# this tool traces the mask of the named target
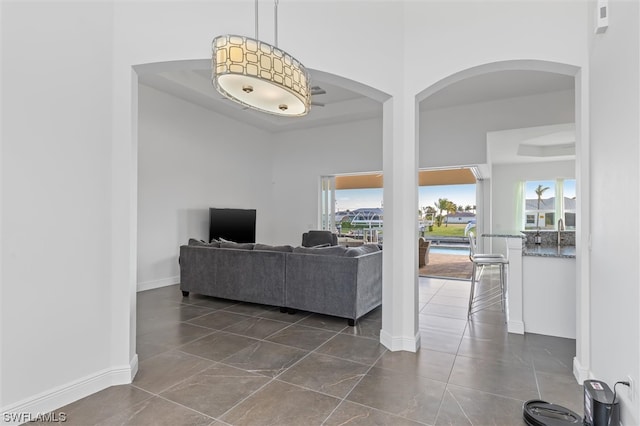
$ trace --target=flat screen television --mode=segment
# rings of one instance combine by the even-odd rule
[[[256,213],[255,209],[212,208],[210,209],[210,224],[209,241],[222,238],[228,241],[240,243],[255,243]]]

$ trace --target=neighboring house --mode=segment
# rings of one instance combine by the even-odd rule
[[[540,200],[539,210],[538,207],[538,199],[526,199],[525,206],[525,229],[534,229],[539,226],[542,229],[555,229],[557,222],[555,215],[556,211],[556,196]],[[576,198],[564,197],[564,215],[565,227],[571,228],[575,228],[576,220]],[[536,221],[537,212],[540,216],[540,221]]]
[[[355,212],[351,211],[340,211],[335,213],[335,223],[350,222],[353,218],[355,216]]]
[[[351,225],[363,225],[379,227],[383,224],[383,208],[360,208],[353,210],[355,214],[351,221]]]
[[[465,212],[457,212],[453,214],[449,214],[445,216],[444,223],[452,224],[457,223],[462,223],[466,224],[475,221],[476,216],[475,213]]]

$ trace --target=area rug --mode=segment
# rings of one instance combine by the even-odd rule
[[[468,280],[471,278],[472,270],[472,264],[468,257],[469,256],[443,254],[429,253],[429,264],[419,269],[419,275],[422,276],[457,279]]]

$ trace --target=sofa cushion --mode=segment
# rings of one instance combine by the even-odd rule
[[[334,246],[318,248],[312,247],[300,247],[293,248],[293,253],[310,254],[318,255],[335,256],[343,256],[346,250],[346,248],[342,246]]]
[[[365,254],[377,252],[380,250],[377,244],[367,244],[357,247],[351,247],[346,250],[344,254],[345,257],[357,257]]]
[[[244,250],[253,250],[254,248],[254,243],[237,243],[225,241],[224,242],[220,242],[220,248],[226,248]]]
[[[195,246],[216,247],[220,247],[220,243],[216,241],[212,241],[211,243],[207,243],[201,240],[190,238],[188,242],[189,247],[190,246]]]
[[[254,246],[253,250],[271,251],[284,252],[291,252],[293,251],[293,247],[289,245],[275,246],[265,244],[257,243]]]

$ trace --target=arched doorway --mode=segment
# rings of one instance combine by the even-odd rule
[[[460,71],[441,80],[422,91],[416,97],[417,109],[429,102],[429,98],[436,99],[440,105],[452,107],[445,104],[443,93],[463,98],[460,88],[469,89],[474,79],[481,80],[485,77],[495,75],[515,75],[519,72],[534,75],[570,78],[575,92],[571,100],[573,107],[572,120],[575,124],[576,139],[575,146],[575,173],[579,188],[577,206],[578,218],[575,237],[577,254],[575,291],[576,315],[576,356],[574,360],[574,375],[579,382],[586,378],[589,364],[589,324],[587,320],[589,316],[589,254],[583,242],[587,240],[589,233],[589,169],[588,164],[589,152],[587,127],[582,118],[587,106],[586,89],[580,68],[571,65],[537,60],[513,60],[486,64]],[[478,166],[482,172],[487,173],[486,142],[486,131],[482,138],[483,147],[471,146],[471,141],[465,140],[463,132],[456,129],[455,135],[459,137],[459,143],[448,151],[439,156],[437,146],[433,144],[441,135],[429,128],[430,122],[420,113],[416,113],[419,117],[419,136],[420,152],[419,167],[433,166],[438,167],[453,166],[457,164],[472,164]],[[487,213],[478,217],[480,233],[485,228],[488,232],[493,226],[490,206],[492,200],[490,188],[481,188],[478,199],[478,210]],[[499,120],[493,120],[494,130],[558,123],[537,123],[533,120],[529,126],[526,120],[514,123],[511,127],[501,127],[505,124]],[[470,102],[481,103],[480,91],[472,94],[476,97]],[[466,155],[465,149],[481,154],[475,158]],[[535,96],[535,93],[521,92],[519,96]],[[496,101],[497,97],[488,97],[483,101]],[[457,123],[463,127],[468,123]]]
[[[319,169],[340,172],[350,171],[347,166],[367,169],[381,167],[382,134],[374,135],[378,126],[371,126],[371,133],[379,139],[368,151],[372,158],[363,158],[363,149],[353,149],[351,155],[330,147],[332,140],[317,144],[316,140],[323,142],[317,134],[301,145],[299,133],[338,122],[343,126],[349,126],[349,120],[382,120],[382,102],[389,96],[365,85],[321,71],[312,70],[312,84],[321,88],[313,99],[318,104],[308,117],[295,119],[276,117],[242,108],[222,99],[210,84],[210,59],[143,64],[134,67],[137,83],[134,96],[137,113],[136,147],[138,164],[137,177],[138,194],[137,219],[137,291],[177,284],[179,280],[177,249],[190,238],[206,238],[208,207],[257,208],[257,240],[264,243],[297,245],[302,232],[315,228],[318,214],[316,187],[320,177]],[[144,112],[155,108],[154,119]],[[290,141],[298,141],[294,149],[288,149]],[[158,229],[170,231],[159,235]],[[195,154],[186,155],[191,150],[197,150]],[[285,194],[297,194],[285,199]]]

